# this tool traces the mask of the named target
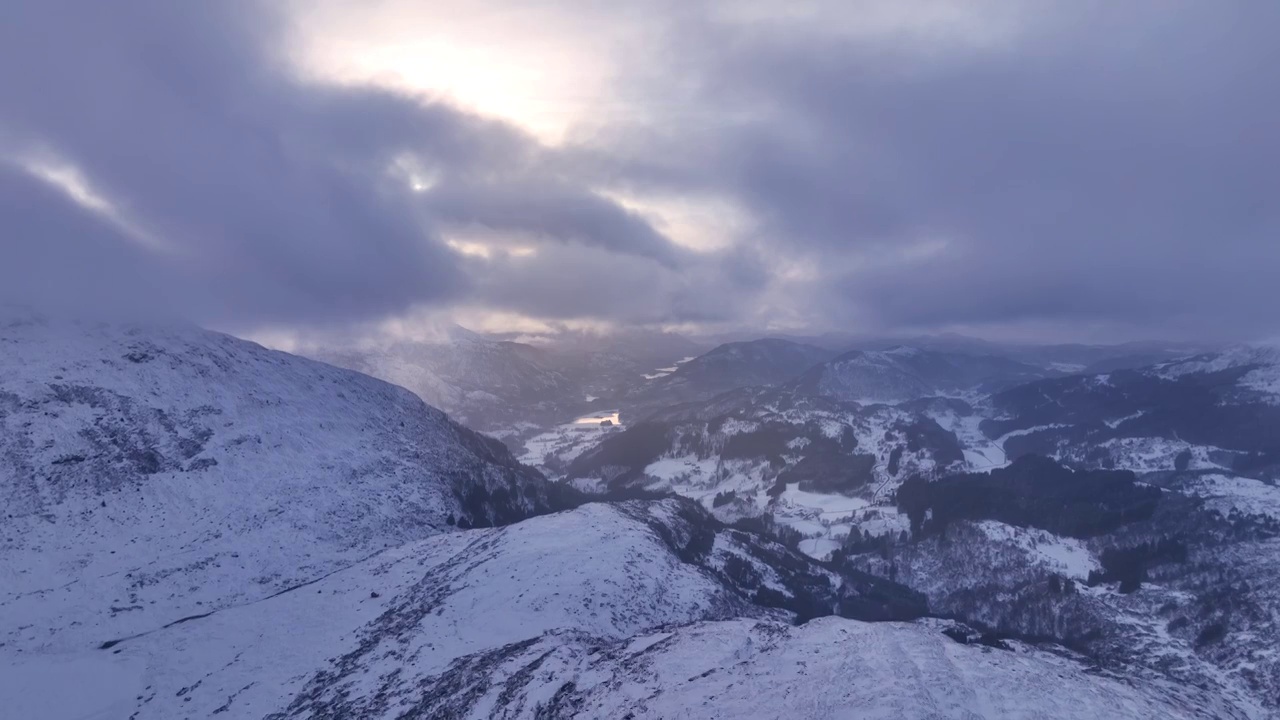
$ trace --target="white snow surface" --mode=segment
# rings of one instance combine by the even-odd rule
[[[539,480],[403,388],[191,327],[132,328],[20,318],[0,320],[0,558],[0,715],[44,720],[305,717],[599,717],[672,718],[1230,717],[1231,712],[1193,689],[1150,678],[1123,680],[1090,672],[1073,659],[1015,644],[1012,652],[960,645],[929,622],[869,624],[828,618],[793,627],[780,622],[785,614],[752,606],[702,566],[683,561],[647,520],[674,525],[675,501],[647,504],[648,519],[625,507],[597,504],[496,529],[457,531],[445,519],[459,511],[458,482],[514,491]],[[790,488],[784,501],[846,523],[877,508]],[[1065,541],[1012,535],[1012,542],[1070,570],[1087,562]],[[724,462],[716,487],[755,487],[745,470]],[[717,536],[713,547],[720,564],[741,550]],[[766,587],[777,588],[777,576],[757,565]]]
[[[1085,580],[1091,571],[1101,569],[1100,563],[1081,540],[1074,538],[1062,537],[1047,531],[1035,528],[1022,528],[991,520],[986,520],[975,523],[992,541],[1012,544],[1028,554],[1033,562],[1043,565],[1069,578]]]
[[[72,652],[109,639],[145,632],[190,616],[257,601],[349,566],[389,547],[450,530],[446,517],[459,512],[458,484],[511,490],[540,479],[512,463],[496,465],[489,445],[407,391],[375,379],[188,326],[135,328],[24,317],[0,322],[0,503],[5,513],[0,548],[0,644],[50,652]]]
[[[222,707],[229,717],[257,718],[285,709],[294,697],[311,689],[319,699],[342,691],[366,700],[380,692],[410,703],[416,681],[444,672],[453,659],[539,636],[550,630],[569,629],[620,640],[664,625],[741,616],[775,617],[779,614],[750,606],[697,566],[681,562],[649,527],[611,505],[595,504],[501,528],[442,534],[389,549],[290,592],[222,608],[207,616],[167,627],[153,626],[104,650],[98,644],[136,631],[134,624],[99,615],[90,596],[55,618],[62,640],[56,650],[42,639],[52,628],[42,626],[36,637],[14,636],[0,650],[0,665],[7,679],[0,681],[0,707],[48,708],[36,717],[58,720],[84,717],[139,718],[211,717]],[[77,687],[76,699],[51,698],[45,706],[22,700],[33,688]],[[396,717],[395,702],[387,710],[359,717]],[[330,674],[315,682],[320,670]]]
[[[1208,507],[1215,509],[1225,515],[1229,515],[1233,509],[1247,515],[1262,515],[1280,519],[1280,487],[1252,478],[1217,473],[1203,474],[1182,486],[1183,491],[1206,498]]]
[[[1160,680],[1144,686],[1118,677],[1091,673],[1073,659],[1014,643],[1011,651],[953,642],[930,623],[869,623],[825,617],[797,627],[766,621],[740,620],[701,623],[627,643],[603,643],[580,634],[552,634],[529,646],[513,647],[465,662],[446,679],[462,685],[454,699],[426,700],[421,707],[425,716],[465,719],[533,717],[538,710],[553,718],[713,719],[774,718],[825,720],[934,720],[956,718],[1126,719],[1240,717],[1195,689]]]
[[[1158,376],[1171,379],[1193,373],[1217,372],[1247,365],[1257,366],[1242,377],[1240,383],[1242,387],[1280,397],[1280,348],[1272,346],[1237,346],[1222,352],[1186,358],[1158,365],[1155,372]]]

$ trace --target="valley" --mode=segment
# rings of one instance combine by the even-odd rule
[[[1276,437],[1280,437],[1280,396],[1270,379],[1280,368],[1271,351],[1239,348],[1183,356],[1184,348],[1134,353],[1132,347],[1092,348],[1085,364],[1081,348],[1006,351],[994,356],[899,345],[842,353],[771,341],[721,346],[659,378],[644,377],[603,396],[619,410],[570,419],[523,435],[496,433],[549,479],[601,498],[674,495],[690,499],[721,522],[762,532],[817,560],[874,574],[927,595],[930,609],[1027,642],[1057,642],[1098,661],[1142,668],[1231,698],[1251,716],[1265,716],[1277,698],[1279,665],[1265,638],[1274,637],[1279,606],[1266,586],[1229,578],[1268,577],[1280,566],[1271,559],[1280,528]],[[1066,496],[1046,495],[1031,515],[1002,515],[998,498],[1031,491],[1006,489],[984,501],[969,489],[939,507],[972,507],[937,530],[922,522],[905,491],[989,473],[1047,479],[1070,473],[1119,473],[1132,480],[1101,479],[1084,491],[1079,511]],[[1072,529],[1052,519],[1066,513],[1106,514],[1097,503],[1125,481],[1151,488],[1151,510],[1135,506],[1095,530]],[[1138,559],[1141,577],[1116,574],[1115,559],[1140,547],[1177,547],[1170,559]],[[701,383],[702,367],[714,367],[713,382]],[[925,508],[936,524],[940,509]]]
[[[251,717],[263,718],[672,716],[737,717],[748,707],[812,716],[852,704],[915,717],[1021,712],[1090,717],[1270,717],[1280,702],[1280,661],[1270,640],[1280,631],[1280,501],[1272,433],[1217,433],[1201,421],[1207,411],[1221,423],[1269,422],[1277,405],[1273,355],[1236,350],[1087,375],[1063,373],[1061,364],[903,347],[842,353],[774,340],[665,360],[669,372],[587,376],[551,362],[563,349],[530,350],[469,333],[444,349],[344,361],[409,378],[445,378],[457,417],[486,418],[478,434],[394,384],[188,326],[113,326],[17,313],[2,328],[0,479],[7,515],[0,553],[3,675],[0,700],[39,718]],[[1050,688],[1034,681],[1047,672],[1061,680]],[[77,696],[59,690],[84,678]]]

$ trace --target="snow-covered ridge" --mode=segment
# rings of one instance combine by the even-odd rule
[[[1193,373],[1217,372],[1246,365],[1273,365],[1280,364],[1280,348],[1265,346],[1256,346],[1238,345],[1219,352],[1196,355],[1155,365],[1155,374],[1168,378],[1174,378]]]
[[[502,528],[440,534],[376,553],[293,591],[206,610],[208,614],[185,622],[136,632],[126,613],[104,618],[94,610],[94,594],[76,584],[62,592],[79,598],[57,617],[43,620],[38,633],[9,635],[0,649],[0,676],[14,668],[39,681],[93,689],[92,677],[116,672],[127,696],[115,699],[110,688],[99,688],[101,704],[125,703],[117,718],[214,717],[220,708],[231,717],[259,718],[284,709],[293,701],[310,705],[341,693],[351,693],[350,703],[371,703],[379,696],[411,692],[417,679],[443,672],[454,658],[520,641],[557,629],[574,629],[609,638],[623,638],[665,624],[741,616],[785,618],[785,612],[759,609],[699,567],[682,562],[648,526],[607,505],[587,505],[575,511],[545,516]],[[46,623],[56,623],[58,643],[48,643]],[[8,606],[0,614],[21,622]],[[46,673],[68,672],[70,677],[50,678]],[[14,698],[0,696],[9,708]]]
[[[1173,379],[1196,373],[1212,373],[1245,366],[1256,366],[1240,379],[1240,386],[1259,392],[1280,396],[1280,348],[1269,346],[1237,346],[1218,353],[1195,356],[1162,364],[1153,369],[1156,375],[1168,379]]]
[[[674,718],[896,718],[911,719],[958,718],[1237,718],[1246,716],[1199,690],[1156,679],[1146,683],[1088,671],[1076,660],[1009,642],[1007,651],[954,642],[931,624],[865,623],[828,617],[796,628],[774,622],[745,620],[701,623],[624,642],[607,641],[580,633],[559,633],[463,659],[423,689],[413,710],[421,716],[465,719],[535,717],[555,720],[581,717],[651,719]]]
[[[796,392],[858,403],[897,403],[932,396],[971,397],[976,393],[1048,376],[1050,371],[1003,357],[936,352],[908,346],[899,346],[884,350],[856,350],[839,356],[810,370],[789,386]]]
[[[569,632],[617,642],[664,627],[708,620],[747,618],[787,622],[792,612],[755,603],[752,594],[761,587],[780,599],[825,581],[831,596],[855,601],[868,589],[754,537],[701,524],[690,503],[667,501],[615,505],[593,504],[503,527],[441,534],[382,551],[290,591],[209,610],[183,621],[136,632],[122,616],[102,617],[93,610],[94,597],[75,584],[66,591],[79,599],[59,616],[59,643],[53,648],[44,638],[46,627],[31,637],[19,634],[0,647],[0,675],[13,674],[41,687],[72,684],[95,697],[80,699],[78,709],[109,709],[137,718],[208,717],[227,712],[230,717],[396,717],[421,701],[423,690],[461,657],[535,640],[547,632]],[[12,708],[25,690],[0,683],[0,703]],[[97,687],[93,677],[116,677],[111,687]],[[59,720],[77,716],[49,711],[44,716]]]
[[[387,547],[455,529],[452,523],[485,524],[514,520],[548,508],[552,490],[537,473],[517,464],[502,446],[461,427],[407,391],[375,379],[188,326],[147,327],[53,321],[25,317],[0,325],[0,502],[5,508],[4,532],[0,532],[0,616],[0,643],[29,643],[54,650],[83,642],[71,625],[111,627],[97,642],[147,631],[182,618],[268,597],[345,567]]]

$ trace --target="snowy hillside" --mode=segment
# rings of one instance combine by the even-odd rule
[[[664,333],[622,332],[599,336],[571,333],[526,336],[512,334],[499,339],[475,333],[455,325],[435,326],[424,340],[343,345],[308,345],[299,349],[306,356],[368,374],[409,389],[468,427],[499,437],[521,440],[590,412],[620,407],[620,402],[649,386],[651,380],[671,373],[701,347],[679,336]]]
[[[1052,374],[1040,368],[999,356],[946,353],[904,346],[880,351],[857,350],[840,356],[807,372],[792,385],[796,392],[850,402],[869,403],[894,403],[931,396],[963,396],[1008,387]]]
[[[429,342],[402,342],[381,346],[346,349],[318,349],[305,353],[320,360],[368,374],[409,389],[430,404],[440,408],[469,426],[484,430],[506,427],[514,423],[558,416],[562,404],[570,405],[569,414],[584,404],[580,385],[556,367],[555,358],[541,349],[519,343],[493,341],[455,326],[452,331]]]
[[[4,531],[0,533],[0,606],[5,644],[57,650],[89,641],[77,627],[112,628],[96,642],[147,631],[188,617],[286,592],[392,546],[463,526],[505,523],[554,508],[562,492],[514,461],[502,445],[461,427],[405,390],[371,378],[191,327],[130,327],[50,321],[19,315],[0,324],[0,503],[4,508]]]
[[[618,640],[673,624],[742,617],[786,621],[796,615],[784,605],[818,603],[852,617],[912,617],[920,612],[909,595],[897,599],[893,584],[828,571],[777,546],[737,532],[717,528],[685,503],[669,502],[592,505],[499,528],[441,534],[388,549],[335,570],[293,590],[216,607],[182,621],[139,626],[125,614],[97,614],[92,590],[75,583],[60,591],[79,599],[61,606],[58,616],[32,618],[6,606],[5,617],[35,628],[8,634],[0,651],[0,676],[20,677],[47,692],[32,694],[0,684],[4,706],[33,709],[36,717],[65,718],[58,704],[107,717],[155,718],[228,716],[257,718],[281,711],[283,717],[395,717],[421,700],[423,689],[460,657],[534,639],[548,631],[565,630]],[[75,697],[62,697],[52,688],[70,683],[85,690]],[[111,677],[108,686],[96,687],[93,679]]]
[[[940,621],[866,623],[854,619],[818,618],[796,628],[791,611],[761,606],[758,599],[847,585],[846,599],[881,597],[892,589],[830,572],[735,531],[713,530],[706,540],[688,505],[669,500],[655,503],[596,504],[499,528],[442,534],[388,549],[297,589],[130,636],[116,636],[121,621],[68,612],[61,646],[52,649],[38,639],[9,641],[0,650],[0,700],[26,716],[59,720],[83,717],[123,718],[226,717],[264,718],[533,717],[797,717],[1152,717],[1248,717],[1212,692],[1176,685],[1153,673],[1102,671],[1060,650],[1038,649],[1018,642],[970,643],[965,629]],[[729,569],[733,557],[753,570]],[[856,602],[846,614],[865,618]]]
[[[1003,649],[954,641],[934,624],[873,624],[828,617],[796,628],[771,621],[741,620],[702,623],[623,641],[612,641],[579,633],[560,633],[465,658],[425,687],[414,710],[419,716],[469,719],[534,717],[561,720],[579,717],[650,719],[695,718],[735,720],[739,718],[865,719],[1004,718],[1242,718],[1248,715],[1205,692],[1157,679],[1126,677],[1093,671],[1072,658],[1008,642]]]
[[[802,546],[819,558],[830,552],[851,529],[851,517],[872,512],[896,527],[905,527],[890,502],[894,489],[913,475],[938,476],[944,473],[1002,463],[1005,456],[976,431],[981,418],[964,401],[940,399],[897,405],[862,406],[766,389],[743,389],[700,403],[691,403],[655,413],[643,422],[595,435],[595,446],[581,441],[587,433],[563,429],[524,457],[555,479],[566,480],[587,493],[636,489],[673,492],[695,499],[726,520],[769,514],[809,538]]]
[[[64,323],[18,314],[0,324],[0,477],[0,706],[20,717],[60,719],[200,717],[301,718],[492,717],[995,717],[1266,717],[1276,708],[1280,588],[1280,499],[1266,477],[1193,467],[1176,473],[1076,472],[1002,452],[1049,426],[1092,423],[1097,378],[1066,382],[1057,420],[1017,388],[990,405],[943,397],[866,405],[776,388],[743,389],[656,412],[645,422],[590,427],[544,454],[565,453],[563,478],[599,491],[674,490],[691,498],[580,505],[578,494],[517,463],[501,444],[463,428],[403,388],[197,328]],[[1165,366],[1118,379],[1192,397],[1197,387],[1231,408],[1268,409],[1255,386],[1236,382],[1263,366],[1252,361],[1177,372]],[[923,616],[932,611],[954,615],[979,631]],[[995,475],[955,475],[984,465],[1008,468]]]
[[[1079,466],[1112,466],[1144,472],[1192,468],[1228,470],[1248,475],[1280,476],[1280,353],[1272,348],[1237,348],[1223,352],[1196,356],[1146,368],[1039,381],[996,394],[992,399],[992,418],[983,424],[983,432],[990,438],[1004,437],[1003,448],[1010,456],[1033,453],[1056,457]]]
[[[1242,389],[1254,391],[1272,397],[1274,402],[1280,402],[1280,348],[1265,347],[1237,346],[1220,352],[1196,355],[1157,365],[1153,373],[1167,379],[1181,378],[1189,375],[1218,373],[1235,369],[1245,369],[1244,374],[1239,377],[1238,383]]]
[[[1069,471],[1041,458],[1020,458],[1005,470],[902,485],[896,501],[911,520],[911,533],[888,534],[860,527],[839,554],[847,565],[893,579],[927,595],[931,609],[1001,633],[1060,642],[1108,666],[1144,667],[1229,698],[1240,707],[1256,707],[1253,717],[1273,717],[1280,700],[1280,655],[1274,649],[1280,630],[1280,553],[1280,490],[1261,481],[1197,472],[1144,476],[1144,483],[1127,471]]]
[[[832,357],[834,353],[823,348],[780,339],[763,339],[754,341],[727,343],[679,365],[671,373],[662,375],[641,386],[624,401],[623,406],[630,419],[641,419],[654,410],[686,402],[704,401],[722,393],[739,388],[777,385],[795,378],[810,368]]]
[[[1037,344],[996,342],[950,333],[932,335],[852,340],[849,350],[889,350],[899,346],[907,346],[934,352],[978,356],[996,356],[1013,360],[1057,374],[1095,373],[1149,366],[1192,355],[1216,351],[1220,346],[1204,342],[1168,341],[1134,341],[1115,344]]]

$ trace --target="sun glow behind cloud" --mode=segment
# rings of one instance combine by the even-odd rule
[[[482,115],[503,119],[531,133],[545,144],[562,143],[574,127],[595,117],[602,107],[617,106],[608,95],[613,63],[604,43],[585,34],[586,28],[562,11],[519,3],[494,3],[482,9],[465,3],[390,1],[374,5],[331,2],[297,8],[292,54],[302,74],[324,81],[388,86],[430,99],[443,100]]]

